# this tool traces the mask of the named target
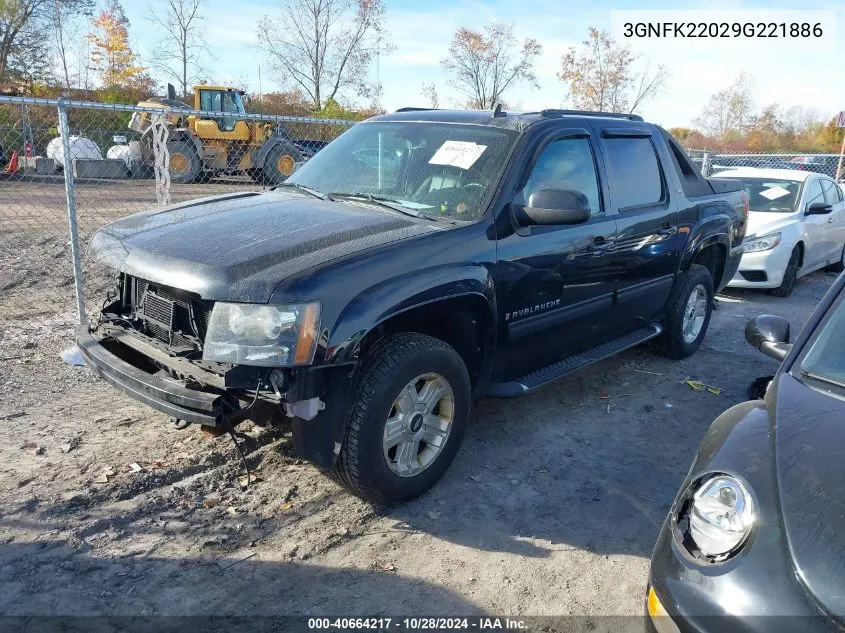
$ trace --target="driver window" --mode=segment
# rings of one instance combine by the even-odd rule
[[[586,196],[590,204],[591,215],[603,214],[593,153],[588,138],[568,138],[555,141],[547,145],[535,163],[523,191],[526,203],[532,192],[545,188],[570,189],[578,191]]]

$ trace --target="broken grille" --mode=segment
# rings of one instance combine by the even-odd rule
[[[148,334],[174,347],[200,349],[205,336],[213,303],[186,292],[156,285],[144,280],[131,279],[134,287],[133,304],[135,316],[143,320]]]

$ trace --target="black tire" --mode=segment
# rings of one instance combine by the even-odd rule
[[[675,288],[669,302],[669,309],[664,322],[664,331],[654,344],[657,352],[672,359],[682,359],[690,356],[698,350],[706,334],[712,314],[714,297],[713,279],[708,269],[702,265],[692,264],[689,269],[680,275],[676,281]],[[705,294],[705,310],[704,319],[700,330],[695,338],[687,342],[684,337],[684,318],[691,295],[700,287],[703,287]]]
[[[799,248],[797,245],[793,250],[789,261],[785,270],[783,279],[780,286],[769,291],[771,295],[779,297],[789,297],[793,292],[796,284],[799,267],[800,253]]]
[[[769,375],[767,376],[759,377],[750,384],[747,390],[747,395],[750,400],[764,399],[769,385],[775,376]]]
[[[168,142],[167,146],[170,157],[170,181],[178,183],[190,183],[195,181],[199,175],[201,170],[201,160],[193,144],[187,141],[177,140]]]
[[[403,333],[387,337],[377,343],[365,359],[353,393],[353,398],[347,418],[347,430],[333,474],[340,483],[358,496],[377,503],[388,504],[402,502],[420,495],[438,481],[454,459],[464,436],[470,409],[470,382],[467,370],[460,356],[453,347],[438,339],[417,333]],[[403,477],[395,473],[388,465],[383,446],[383,436],[387,420],[399,394],[415,377],[432,372],[440,375],[448,382],[454,395],[454,404],[451,428],[445,443],[429,465],[416,475]]]
[[[293,172],[294,164],[303,160],[302,156],[293,145],[285,141],[277,144],[270,150],[265,158],[262,168],[257,173],[261,183],[266,185],[271,186],[283,183]]]

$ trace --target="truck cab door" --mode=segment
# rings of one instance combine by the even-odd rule
[[[676,200],[680,195],[677,190],[673,193],[672,164],[668,159],[661,139],[653,136],[652,127],[633,121],[622,120],[597,124],[601,152],[608,175],[610,195],[609,207],[617,217],[617,235],[612,256],[617,277],[615,309],[610,317],[620,331],[640,327],[660,313],[670,295],[686,237],[679,229],[679,216]]]
[[[534,147],[528,149],[531,157],[516,185],[512,206],[504,208],[506,230],[499,233],[497,243],[498,257],[497,270],[498,345],[495,380],[510,380],[596,345],[603,334],[603,314],[610,309],[613,299],[613,270],[608,252],[612,247],[616,232],[615,216],[607,211],[604,201],[606,193],[597,163],[594,139],[587,129],[557,129],[537,141]],[[591,215],[585,223],[573,225],[522,226],[515,217],[513,206],[527,203],[532,192],[548,188],[577,190],[589,200]]]

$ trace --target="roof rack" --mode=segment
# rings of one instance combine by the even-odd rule
[[[644,121],[640,115],[632,114],[626,114],[597,111],[571,110],[563,109],[545,109],[540,112],[541,116],[549,118],[567,115],[592,116],[602,117],[621,118],[634,121]]]
[[[403,112],[424,111],[429,111],[436,110],[439,108],[421,107],[403,107],[394,111],[397,112]]]

